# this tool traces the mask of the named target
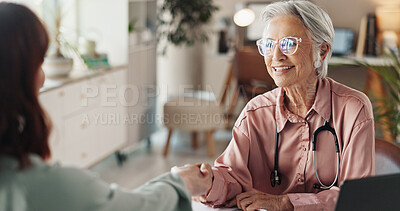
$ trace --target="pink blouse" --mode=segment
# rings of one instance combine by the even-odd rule
[[[335,186],[328,190],[313,189],[313,184],[319,184],[314,171],[311,140],[314,131],[322,125],[326,119],[336,131],[340,149],[340,167],[337,186],[344,180],[370,176],[375,174],[375,168],[374,123],[372,106],[367,96],[360,92],[340,84],[329,78],[319,79],[315,102],[304,119],[290,112],[283,103],[284,95],[284,89],[278,88],[259,96],[251,100],[242,111],[233,128],[233,137],[229,145],[222,155],[216,159],[213,169],[214,177],[212,187],[207,197],[207,201],[216,206],[222,205],[236,196],[253,188],[271,194],[287,194],[296,210],[334,210],[340,188]],[[324,184],[329,185],[333,182],[336,174],[336,154],[333,136],[325,130],[318,135],[316,147],[316,156],[317,168],[319,177]],[[279,171],[282,183],[272,188],[270,181],[270,175],[274,168],[275,140],[276,128],[279,134]]]

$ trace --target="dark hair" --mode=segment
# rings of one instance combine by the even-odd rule
[[[28,156],[31,152],[38,155],[44,159],[50,158],[50,151],[48,143],[48,139],[51,128],[51,122],[47,117],[38,100],[37,85],[37,77],[46,52],[48,47],[49,40],[47,32],[44,26],[37,16],[28,8],[24,6],[12,3],[0,3],[0,155],[8,155],[16,158],[21,169],[31,164]]]

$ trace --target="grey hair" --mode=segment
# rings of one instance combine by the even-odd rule
[[[297,17],[301,21],[308,31],[309,36],[310,36],[314,43],[313,46],[313,57],[314,65],[320,58],[320,44],[327,43],[330,47],[328,53],[320,68],[316,68],[317,74],[319,78],[323,78],[327,76],[328,68],[328,62],[332,54],[332,49],[334,38],[334,30],[332,22],[328,14],[322,9],[316,5],[311,2],[303,0],[297,1],[291,0],[289,1],[285,1],[275,2],[268,5],[263,9],[262,14],[261,12],[263,21],[266,25],[263,36],[265,37],[267,32],[266,30],[270,21],[275,17],[282,15],[292,15]]]

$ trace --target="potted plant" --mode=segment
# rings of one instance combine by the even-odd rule
[[[400,121],[400,57],[396,50],[390,50],[385,56],[391,64],[387,66],[373,66],[363,62],[358,63],[372,70],[373,70],[380,75],[384,84],[386,91],[386,96],[379,98],[376,96],[372,95],[372,99],[374,107],[374,112],[375,122],[380,125],[390,130],[391,136],[391,140],[386,140],[394,143],[400,134],[400,127],[399,129]]]
[[[164,0],[158,13],[157,36],[158,43],[157,47],[160,54],[157,57],[157,84],[161,87],[167,87],[169,92],[161,92],[159,105],[162,105],[169,97],[181,95],[182,90],[197,90],[201,85],[203,59],[203,48],[202,44],[208,41],[208,37],[212,33],[211,28],[207,25],[211,22],[214,12],[219,9],[213,4],[213,0]]]
[[[204,42],[208,41],[208,31],[203,27],[210,22],[213,14],[213,13],[219,9],[213,4],[213,0],[164,0],[158,15],[158,39],[166,39],[167,42],[176,46],[186,45],[187,46],[193,46],[197,41]],[[165,54],[166,45],[162,47]]]
[[[140,29],[137,26],[137,19],[133,18],[135,19],[130,20],[128,26],[129,39],[129,43],[135,45],[139,43],[139,33]]]
[[[50,48],[42,66],[42,67],[46,74],[46,76],[52,77],[67,76],[72,69],[73,65],[73,60],[64,56],[61,49],[70,45],[65,41],[62,35],[61,30],[62,14],[61,10],[61,6],[57,0],[55,0],[55,8],[54,12],[48,11],[52,15],[54,19],[54,23],[53,27],[48,27],[52,30],[51,37],[53,48]]]

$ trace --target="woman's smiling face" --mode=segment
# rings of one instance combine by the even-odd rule
[[[298,45],[297,51],[291,55],[286,55],[282,53],[277,42],[271,54],[264,56],[265,63],[269,74],[274,80],[277,86],[282,87],[287,87],[304,83],[306,83],[306,79],[310,77],[312,73],[315,78],[316,76],[316,72],[313,66],[312,41],[307,34],[307,30],[299,19],[294,16],[279,16],[272,19],[267,27],[264,39],[271,39],[277,41],[286,37],[295,37],[303,39]]]

